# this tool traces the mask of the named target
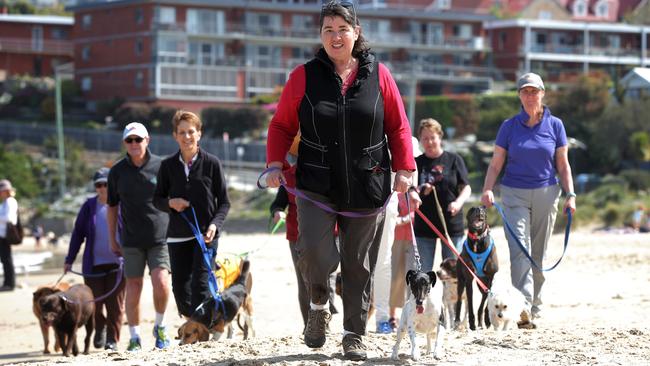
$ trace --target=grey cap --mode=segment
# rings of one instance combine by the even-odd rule
[[[93,178],[93,183],[100,183],[107,182],[109,170],[109,168],[103,167],[102,167],[94,173]]]
[[[540,90],[545,90],[544,84],[541,77],[537,74],[533,73],[526,73],[520,77],[517,83],[518,91],[525,87],[532,87],[536,88]]]

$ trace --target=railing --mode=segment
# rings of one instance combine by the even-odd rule
[[[40,40],[34,43],[31,39],[0,37],[0,52],[29,53],[49,54],[56,55],[62,55],[73,56],[73,45],[71,41]]]
[[[531,46],[531,51],[538,53],[548,53],[568,55],[608,56],[619,57],[641,57],[641,49],[603,47],[589,46],[587,53],[585,55],[585,49],[583,45],[567,45],[545,44],[537,44]],[[520,52],[524,52],[523,47]]]

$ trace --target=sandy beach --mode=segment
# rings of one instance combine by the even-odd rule
[[[647,318],[650,308],[650,235],[578,231],[572,233],[567,255],[557,269],[547,273],[544,314],[536,330],[513,330],[502,332],[488,330],[448,332],[443,345],[444,354],[439,361],[424,353],[425,336],[418,336],[423,356],[417,363],[409,359],[410,343],[405,338],[400,349],[400,361],[391,361],[390,356],[395,340],[394,334],[382,335],[374,333],[375,323],[372,317],[368,323],[369,332],[365,340],[369,350],[369,360],[357,364],[516,365],[650,365],[650,322]],[[154,318],[150,283],[146,278],[142,304],[143,352],[125,353],[129,330],[124,326],[118,352],[92,350],[90,355],[66,358],[58,354],[42,356],[43,345],[37,321],[32,312],[32,293],[37,286],[55,282],[62,273],[58,269],[18,276],[19,288],[12,292],[0,293],[0,363],[27,365],[69,364],[74,365],[318,365],[353,364],[343,360],[341,346],[342,314],[334,315],[331,324],[332,332],[323,348],[314,350],[306,347],[299,336],[302,326],[296,298],[295,280],[289,252],[284,235],[254,234],[250,235],[232,234],[221,238],[220,252],[241,253],[252,250],[251,267],[254,278],[253,295],[255,310],[255,338],[243,342],[240,332],[233,339],[179,347],[176,342],[167,350],[153,350],[153,338],[150,334]],[[509,279],[508,248],[501,228],[494,228],[492,232],[498,250],[501,270],[499,275]],[[182,322],[171,300],[165,317],[172,337]],[[555,235],[549,245],[548,266],[560,257],[562,246],[562,235]],[[34,251],[33,244],[28,242],[16,250]],[[80,277],[67,275],[65,281],[81,283]],[[80,328],[78,337],[81,343],[85,330]],[[438,250],[435,267],[441,257]]]

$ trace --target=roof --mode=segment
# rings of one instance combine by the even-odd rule
[[[628,87],[650,87],[650,68],[636,67],[619,80],[623,84],[627,84]]]
[[[39,15],[29,15],[7,14],[0,14],[0,22],[13,22],[22,23],[41,24],[64,25],[74,25],[74,18],[65,16]]]

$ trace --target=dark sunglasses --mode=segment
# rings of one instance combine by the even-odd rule
[[[104,182],[94,183],[95,188],[100,188],[107,187],[107,183]]]
[[[128,137],[123,141],[128,144],[129,144],[133,142],[140,143],[145,139],[141,137],[130,138],[132,137]]]

